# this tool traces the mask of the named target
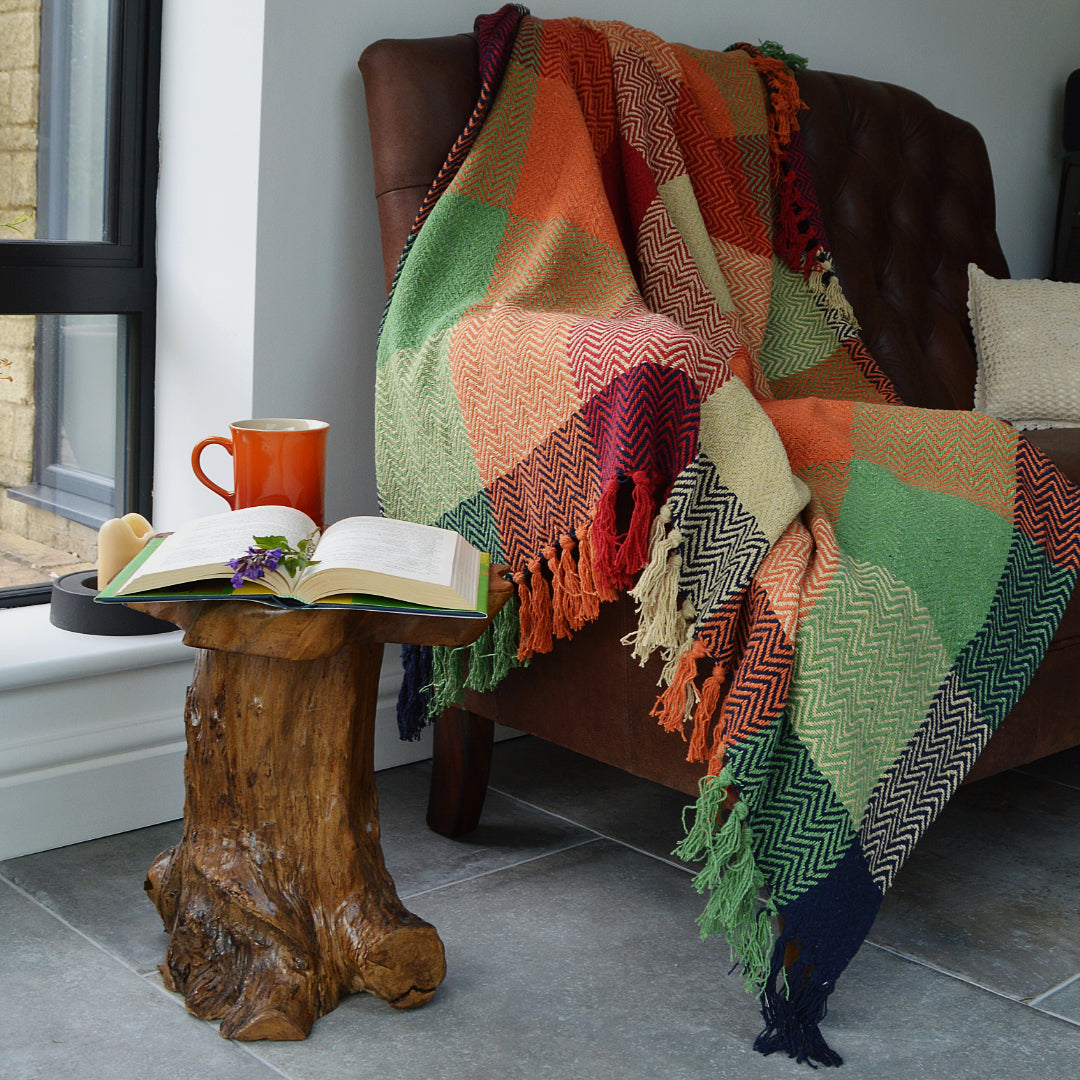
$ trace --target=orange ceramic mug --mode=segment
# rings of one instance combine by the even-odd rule
[[[191,460],[194,473],[203,484],[226,500],[232,509],[263,505],[286,505],[305,511],[321,529],[324,523],[325,456],[328,423],[317,420],[282,418],[240,420],[230,424],[231,438],[212,436],[202,440],[193,448]],[[203,450],[210,444],[222,445],[233,458],[235,483],[233,491],[226,491],[208,478],[202,470],[200,461]]]

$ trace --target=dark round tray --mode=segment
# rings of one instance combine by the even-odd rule
[[[115,636],[146,635],[177,630],[175,625],[134,610],[123,604],[96,603],[94,599],[97,594],[97,572],[82,570],[62,576],[53,582],[50,609],[50,622],[59,628],[83,634]]]

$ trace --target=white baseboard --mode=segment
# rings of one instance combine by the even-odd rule
[[[191,677],[193,653],[182,645],[180,632],[141,638],[87,637],[56,629],[49,623],[47,606],[0,610],[0,860],[179,818],[183,812],[184,698]],[[397,646],[387,646],[380,680],[375,745],[375,768],[385,768],[431,757],[430,730],[419,742],[403,743],[397,737],[395,714],[401,671]]]

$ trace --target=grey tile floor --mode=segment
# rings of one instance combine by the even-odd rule
[[[180,836],[178,822],[0,863],[0,1080],[272,1080],[517,1080],[708,1080],[807,1077],[806,1066],[751,1051],[759,1016],[729,968],[725,946],[698,941],[694,921],[701,904],[685,870],[668,855],[680,835],[684,797],[529,738],[499,744],[483,824],[463,842],[428,833],[423,823],[428,767],[421,763],[378,774],[385,856],[406,905],[437,926],[446,946],[449,976],[428,1006],[401,1013],[364,994],[348,998],[301,1042],[238,1044],[221,1039],[214,1026],[191,1017],[159,980],[165,937],[141,886],[152,856]],[[1080,752],[960,789],[898,878],[868,941],[841,980],[824,1026],[850,1080],[1080,1078]]]

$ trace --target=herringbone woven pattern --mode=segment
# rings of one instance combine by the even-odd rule
[[[766,1026],[757,1048],[835,1065],[818,1027],[836,979],[858,947],[894,874],[1029,681],[1061,615],[1080,566],[1080,494],[1010,429],[985,417],[905,409],[859,340],[856,321],[832,269],[797,132],[798,92],[784,64],[744,45],[720,54],[674,46],[621,24],[536,20],[510,7],[482,22],[481,61],[485,90],[465,137],[472,151],[452,154],[401,265],[379,343],[377,456],[385,513],[451,526],[510,564],[519,593],[517,646],[501,624],[474,659],[469,686],[488,686],[509,663],[508,646],[523,661],[596,617],[600,601],[630,587],[641,608],[634,655],[662,654],[665,685],[654,714],[707,768],[695,819],[680,853],[705,862],[695,884],[710,895],[701,927],[726,933],[762,999]],[[437,703],[452,700],[466,674],[459,658],[436,657]],[[771,959],[763,949],[774,913],[783,917]]]

